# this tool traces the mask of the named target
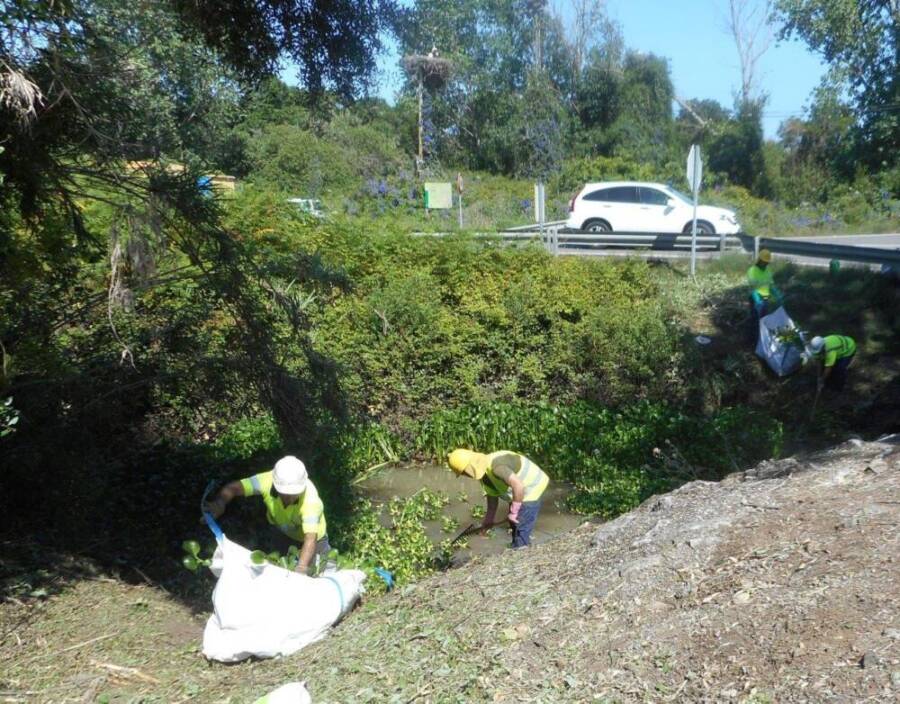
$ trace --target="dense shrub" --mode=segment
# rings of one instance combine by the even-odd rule
[[[726,473],[778,454],[782,439],[782,424],[763,413],[745,408],[726,408],[709,417],[692,416],[668,404],[646,402],[634,403],[617,411],[583,402],[565,405],[492,403],[471,404],[439,412],[423,423],[414,441],[417,450],[441,462],[454,447],[467,447],[487,452],[502,449],[514,449],[535,459],[552,477],[572,482],[577,490],[570,498],[570,506],[576,510],[610,517],[630,509],[654,493],[666,492],[688,479],[718,479]]]

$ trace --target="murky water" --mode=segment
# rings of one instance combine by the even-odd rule
[[[453,531],[442,531],[440,520],[426,522],[426,532],[435,544],[455,536],[470,524],[480,524],[481,518],[472,518],[472,508],[476,506],[485,507],[485,500],[479,482],[467,477],[458,477],[446,468],[431,466],[387,467],[359,484],[360,492],[377,503],[384,503],[395,497],[409,496],[423,488],[443,493],[450,498],[450,503],[442,509],[442,513],[455,519],[457,526]],[[571,490],[570,486],[562,482],[552,481],[542,497],[543,503],[532,537],[532,544],[538,544],[570,530],[584,522],[586,518],[565,511],[564,499]],[[509,546],[510,536],[506,526],[497,526],[488,536],[468,535],[468,550],[458,551],[463,554],[492,554],[500,552]],[[495,520],[504,519],[509,505],[501,499]]]

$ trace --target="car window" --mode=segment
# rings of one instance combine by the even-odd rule
[[[637,188],[630,186],[625,187],[616,187],[608,189],[608,196],[607,200],[615,202],[628,203],[639,203]]]
[[[594,201],[606,201],[610,200],[609,195],[611,189],[602,189],[600,190],[594,191],[584,196],[583,200]]]
[[[656,205],[663,206],[667,205],[669,197],[664,192],[652,188],[642,187],[638,190],[640,191],[641,202],[646,205]]]

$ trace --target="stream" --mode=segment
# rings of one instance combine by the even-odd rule
[[[411,496],[423,488],[442,493],[449,497],[450,503],[442,508],[442,515],[454,518],[458,526],[448,533],[442,530],[440,520],[425,522],[426,533],[435,545],[448,538],[454,537],[471,523],[479,524],[481,519],[472,517],[472,509],[476,506],[485,507],[485,502],[480,483],[468,477],[458,477],[445,467],[416,465],[403,467],[387,467],[362,481],[358,487],[362,495],[380,505],[384,505],[394,497]],[[564,500],[572,488],[566,483],[552,480],[542,498],[543,503],[531,540],[532,544],[539,544],[571,530],[585,521],[586,517],[567,512]],[[487,536],[481,536],[476,533],[468,536],[468,549],[458,550],[453,562],[467,555],[485,555],[499,553],[509,546],[510,538],[507,526],[498,526]],[[495,520],[501,520],[506,516],[508,504],[501,499]]]

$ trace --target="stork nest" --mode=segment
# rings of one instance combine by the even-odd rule
[[[411,55],[403,58],[402,63],[405,70],[412,75],[421,76],[425,87],[431,90],[439,89],[447,83],[452,71],[452,62],[446,58],[427,55]]]

